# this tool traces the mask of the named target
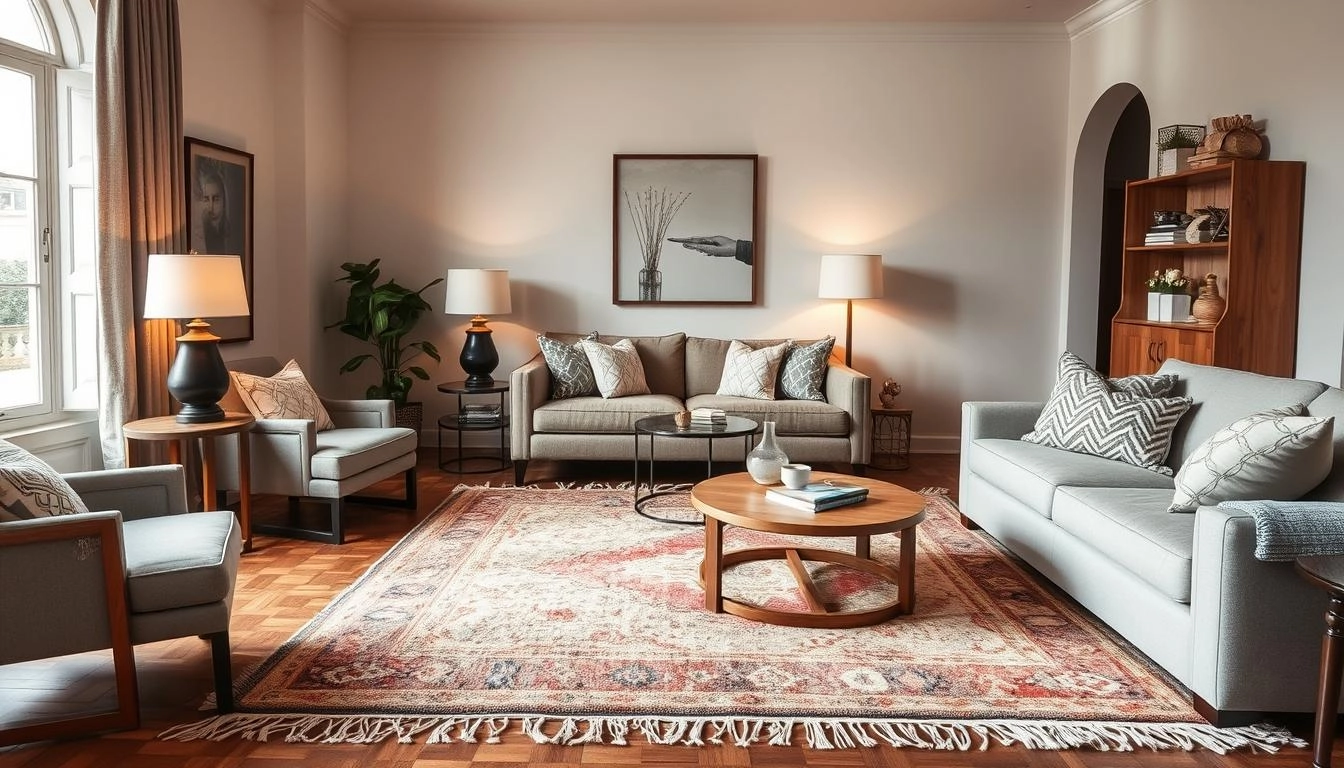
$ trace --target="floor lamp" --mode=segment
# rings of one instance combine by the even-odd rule
[[[855,299],[882,298],[883,291],[882,256],[877,254],[826,254],[821,257],[818,297],[825,299],[846,299],[845,366],[852,366],[852,304]]]

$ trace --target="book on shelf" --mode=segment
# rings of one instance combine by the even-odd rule
[[[860,502],[866,499],[869,492],[865,487],[839,483],[817,482],[807,484],[802,489],[770,488],[766,490],[765,496],[769,500],[812,511],[821,511]]]

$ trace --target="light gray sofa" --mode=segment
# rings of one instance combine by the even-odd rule
[[[628,460],[634,458],[633,425],[640,418],[711,406],[755,421],[774,420],[780,445],[793,462],[849,462],[857,473],[863,472],[870,458],[870,378],[831,357],[823,388],[826,401],[764,400],[716,395],[730,341],[677,334],[643,337],[599,336],[598,340],[608,345],[629,337],[639,354],[651,394],[605,399],[596,396],[551,400],[550,372],[540,352],[510,374],[510,432],[516,484],[523,485],[529,459]],[[704,460],[707,440],[669,440],[658,443],[657,456],[672,460]],[[742,460],[747,449],[736,441],[716,441],[715,459]],[[582,337],[575,334],[547,333],[549,337],[571,345]],[[754,348],[781,343],[784,339],[743,341]],[[644,457],[648,442],[640,441],[640,457]]]
[[[1265,712],[1313,712],[1326,596],[1299,578],[1291,564],[1254,559],[1255,521],[1245,513],[1205,505],[1192,515],[1166,512],[1174,493],[1173,478],[1123,463],[1020,441],[1032,429],[1044,403],[1010,402],[967,402],[963,406],[960,500],[962,514],[1071,595],[1192,691],[1196,708],[1217,726],[1247,722]],[[1208,436],[1239,418],[1272,407],[1304,403],[1310,415],[1335,417],[1334,470],[1307,498],[1344,501],[1344,391],[1318,382],[1272,377],[1168,359],[1158,372],[1179,377],[1174,394],[1192,397],[1194,405],[1177,426],[1167,464],[1176,470]]]

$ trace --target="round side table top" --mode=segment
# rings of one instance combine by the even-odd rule
[[[1297,558],[1296,563],[1297,568],[1308,580],[1329,591],[1338,592],[1344,592],[1344,556],[1309,556]]]
[[[787,534],[819,536],[856,536],[898,531],[913,527],[924,520],[926,501],[923,496],[897,485],[874,479],[829,472],[812,472],[812,483],[830,480],[869,488],[869,495],[864,502],[820,512],[810,512],[767,500],[764,494],[768,487],[757,484],[747,473],[722,475],[696,484],[691,492],[693,506],[707,516],[728,524],[759,531]]]
[[[254,417],[246,413],[225,413],[225,419],[213,422],[185,423],[178,422],[175,416],[160,416],[141,419],[123,425],[124,434],[129,438],[143,440],[168,440],[186,438],[220,436],[250,430],[255,421]]]
[[[495,394],[509,391],[510,385],[507,379],[497,380],[492,385],[478,386],[468,386],[465,380],[437,384],[437,390],[444,393],[453,394]]]
[[[635,432],[642,434],[655,434],[660,436],[702,438],[741,436],[751,434],[757,431],[759,424],[753,420],[736,416],[727,416],[725,424],[718,427],[709,427],[693,424],[684,429],[677,427],[674,416],[670,414],[646,417],[637,420],[634,424]]]

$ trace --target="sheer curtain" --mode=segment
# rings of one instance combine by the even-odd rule
[[[148,253],[186,253],[186,222],[178,0],[97,0],[96,96],[99,228],[100,400],[100,431],[105,468],[119,468],[128,465],[121,425],[137,418],[169,414],[171,402],[164,383],[175,352],[176,321],[143,319],[145,276]]]

